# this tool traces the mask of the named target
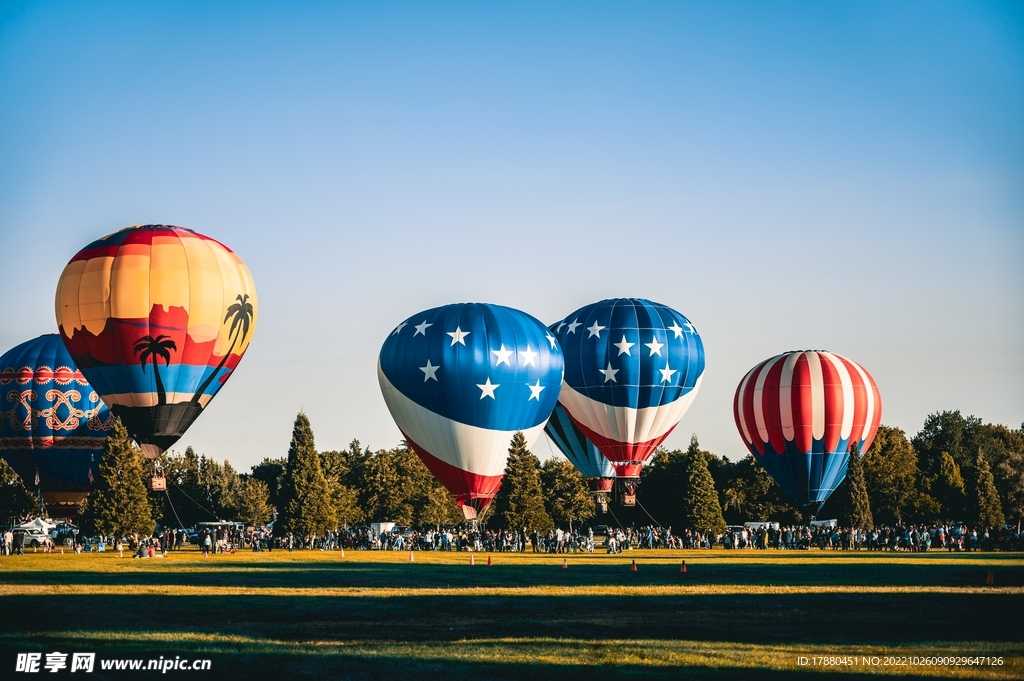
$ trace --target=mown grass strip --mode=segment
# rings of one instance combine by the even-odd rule
[[[449,641],[415,642],[389,640],[353,641],[324,639],[293,641],[225,634],[162,632],[72,630],[0,634],[0,641],[13,639],[20,645],[44,642],[58,646],[72,641],[76,646],[115,647],[121,653],[167,654],[181,650],[195,656],[223,654],[257,656],[327,657],[376,660],[382,662],[457,662],[493,665],[549,665],[557,667],[632,668],[698,668],[736,670],[821,671],[946,678],[1008,679],[1024,677],[1024,643],[930,641],[895,645],[756,644],[721,641],[664,640],[653,639],[505,638],[477,638]],[[1002,665],[968,666],[909,664],[885,664],[886,658],[932,658],[950,656],[981,656],[1002,659]],[[813,665],[814,658],[847,658],[847,664]],[[808,665],[798,666],[798,657],[808,657]]]

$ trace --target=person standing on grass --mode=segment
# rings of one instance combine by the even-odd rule
[[[203,553],[204,558],[208,558],[213,544],[210,532],[208,531],[204,531],[204,535],[202,539]]]

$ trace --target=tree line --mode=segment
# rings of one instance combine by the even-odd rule
[[[419,527],[458,524],[464,514],[408,445],[371,451],[354,439],[346,449],[318,451],[308,416],[297,414],[287,457],[266,458],[245,474],[193,450],[165,454],[160,461],[168,482],[166,494],[145,491],[150,467],[119,424],[111,434],[100,464],[100,476],[80,511],[79,524],[88,533],[125,534],[152,532],[154,525],[190,527],[201,521],[228,519],[260,526],[276,518],[275,533],[309,536],[347,525],[387,521]],[[842,525],[862,527],[940,522],[964,522],[972,526],[1001,526],[1004,521],[1018,523],[1024,515],[1024,428],[1016,430],[950,411],[929,415],[921,431],[911,437],[898,428],[881,426],[869,450],[852,454],[847,477],[817,516],[838,519]],[[581,524],[658,525],[721,533],[727,524],[771,520],[793,525],[807,520],[806,511],[794,505],[752,456],[733,461],[702,449],[695,435],[686,450],[659,450],[644,470],[634,508],[612,506],[610,514],[597,516],[584,479],[567,460],[557,457],[541,462],[528,448],[520,433],[510,443],[505,479],[493,503],[480,516],[489,527],[545,529]],[[0,465],[0,517],[25,516],[39,505],[7,465]]]

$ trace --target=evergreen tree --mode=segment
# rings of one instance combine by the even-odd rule
[[[920,494],[918,487],[919,474],[917,454],[903,430],[880,424],[870,447],[861,457],[865,483],[873,518],[879,523],[892,526],[901,525],[912,516]]]
[[[99,476],[87,498],[84,509],[80,508],[80,520],[83,530],[90,534],[94,533],[119,537],[150,535],[156,527],[145,484],[149,466],[141,452],[130,440],[122,423],[117,418],[105,443],[99,466]]]
[[[863,457],[859,453],[858,448],[855,443],[851,448],[846,477],[832,495],[835,500],[830,506],[837,509],[839,518],[840,524],[846,527],[866,529],[874,526],[869,497],[866,485]]]
[[[284,457],[273,459],[265,457],[262,462],[252,468],[252,477],[261,480],[267,485],[269,494],[269,502],[272,508],[280,508],[280,498],[281,482],[283,477],[288,458]]]
[[[575,521],[582,521],[595,516],[595,504],[582,474],[566,458],[552,457],[543,463],[540,474],[544,501],[547,512],[555,524],[561,526],[569,526]]]
[[[939,459],[938,472],[931,485],[932,494],[940,506],[940,512],[945,520],[957,521],[963,518],[966,504],[965,486],[960,467],[949,452],[942,452]]]
[[[510,529],[545,530],[551,529],[554,525],[544,506],[544,500],[540,480],[540,461],[528,450],[523,432],[517,431],[512,438],[502,484],[493,502],[494,508],[494,525]]]
[[[715,488],[714,480],[709,469],[708,462],[711,454],[700,449],[697,436],[693,434],[683,462],[682,478],[684,486],[682,490],[682,513],[683,527],[678,529],[687,528],[702,532],[723,533],[726,528],[718,493]]]
[[[272,511],[269,502],[269,491],[266,483],[250,476],[243,482],[237,499],[237,518],[247,526],[261,526],[270,520]]]
[[[274,526],[275,534],[281,535],[290,532],[304,538],[321,534],[336,527],[337,523],[328,484],[321,468],[319,456],[315,448],[314,437],[308,417],[301,410],[296,418],[285,471],[282,482],[281,497],[282,506]]]
[[[1004,520],[1003,510],[988,461],[981,449],[979,448],[975,459],[972,473],[973,477],[973,492],[970,497],[970,505],[968,521],[977,527],[1002,527]]]
[[[331,499],[339,525],[357,524],[363,520],[364,514],[359,504],[358,490],[346,483],[352,474],[352,468],[349,449],[343,451],[329,451],[320,453],[321,465],[330,490]]]

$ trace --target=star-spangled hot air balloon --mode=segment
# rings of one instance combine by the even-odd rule
[[[0,357],[0,453],[30,489],[35,488],[40,491],[51,517],[75,517],[79,504],[93,485],[106,438],[113,424],[113,417],[77,367],[57,334],[47,334],[18,345]]]
[[[632,489],[643,465],[682,418],[697,394],[705,366],[703,344],[696,330],[686,317],[665,305],[642,299],[622,298],[601,301],[584,307],[565,317],[554,329],[565,356],[565,378],[559,401],[573,421],[613,465],[617,476],[625,487],[619,501],[631,503]]]
[[[605,512],[607,508],[606,496],[612,492],[615,479],[615,470],[610,462],[573,422],[563,407],[557,403],[545,427],[545,433],[555,444],[559,450],[576,468],[584,477],[595,500],[595,504],[600,512]]]
[[[870,446],[881,419],[881,397],[875,382],[865,369],[855,362],[834,353],[808,350],[787,352],[761,362],[747,373],[739,384],[734,399],[734,418],[740,434],[752,455],[795,502],[815,513],[845,477],[852,444],[863,454]]]
[[[71,259],[61,276],[56,293],[56,318],[66,347],[87,379],[149,457],[154,459],[182,436],[234,371],[251,341],[258,315],[256,292],[250,273],[239,257],[222,243],[185,228],[166,225],[142,225],[123,229],[89,244]]]
[[[379,354],[378,377],[384,400],[405,439],[439,481],[450,491],[468,519],[473,519],[491,501],[501,484],[511,439],[516,431],[522,431],[529,446],[538,439],[557,400],[563,373],[563,357],[557,342],[542,323],[522,311],[491,304],[465,303],[434,308],[409,317],[390,333]]]

